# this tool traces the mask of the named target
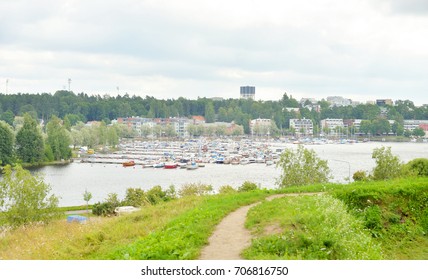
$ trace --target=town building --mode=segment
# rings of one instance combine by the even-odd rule
[[[294,129],[296,135],[299,136],[309,136],[313,135],[313,124],[312,120],[308,119],[290,119],[289,123],[289,127],[292,129]]]
[[[194,125],[205,124],[206,121],[204,117],[202,116],[192,116],[192,120]]]
[[[240,89],[240,98],[246,99],[250,99],[255,100],[255,86],[241,86]]]
[[[376,105],[380,106],[384,106],[388,105],[391,106],[393,105],[393,101],[390,99],[377,99],[376,101]]]
[[[345,97],[337,96],[331,96],[327,97],[327,103],[328,101],[331,105],[332,106],[338,106],[336,107],[347,106],[352,105],[352,100],[344,98]]]
[[[298,103],[303,106],[303,105],[310,104],[316,104],[318,103],[316,99],[314,98],[301,98],[300,102]]]
[[[259,119],[254,119],[250,121],[250,131],[252,135],[269,135],[270,133],[270,129],[272,125],[272,120],[270,119],[265,119],[257,118]]]
[[[148,128],[153,128],[155,124],[154,120],[150,118],[132,117],[128,117],[124,118],[119,118],[115,121],[112,121],[112,123],[124,124],[125,125],[134,131],[137,132],[138,136],[142,136],[142,127],[145,126],[150,127]]]
[[[342,119],[332,119],[328,118],[328,119],[321,120],[320,124],[323,131],[326,129],[335,129],[339,127],[339,128],[343,128],[344,126],[344,120]]]
[[[404,129],[405,130],[413,131],[416,128],[421,128],[425,130],[426,131],[428,131],[423,128],[426,128],[428,125],[428,120],[404,120],[404,125],[403,123]]]

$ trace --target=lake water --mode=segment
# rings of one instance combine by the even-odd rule
[[[120,165],[108,164],[72,163],[64,166],[46,166],[35,170],[43,174],[46,182],[51,185],[53,193],[60,197],[60,206],[84,205],[83,194],[86,190],[92,193],[93,197],[90,203],[94,203],[105,199],[109,193],[117,193],[122,200],[127,188],[136,188],[149,189],[159,184],[164,190],[173,184],[177,189],[187,183],[199,183],[210,184],[216,189],[224,185],[229,185],[237,187],[247,180],[259,184],[263,187],[270,188],[276,188],[276,181],[281,171],[274,166],[267,166],[263,164],[235,165],[208,164],[204,167],[195,170],[177,169],[170,170],[149,168],[144,169],[140,166],[124,168]],[[365,170],[369,171],[374,167],[375,163],[371,156],[373,149],[382,146],[391,146],[393,154],[400,156],[401,160],[406,162],[412,159],[420,157],[428,158],[428,143],[381,143],[369,142],[371,143],[312,145],[306,147],[314,150],[320,158],[328,160],[332,173],[334,182],[345,182],[348,176],[358,170]],[[283,144],[282,147],[297,147],[292,144]]]

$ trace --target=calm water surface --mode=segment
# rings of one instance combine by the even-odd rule
[[[131,187],[136,188],[149,189],[156,185],[160,185],[164,189],[173,184],[178,189],[186,183],[198,182],[211,185],[216,189],[224,185],[239,186],[246,180],[254,182],[266,188],[276,188],[275,183],[281,172],[274,166],[266,166],[262,164],[236,165],[226,165],[206,164],[206,167],[195,170],[177,169],[169,170],[148,168],[144,169],[140,166],[124,168],[120,165],[80,163],[74,163],[64,166],[45,166],[36,170],[43,174],[46,182],[50,184],[54,194],[61,197],[60,206],[84,205],[83,194],[87,190],[92,193],[93,197],[90,203],[94,203],[105,199],[109,193],[117,193],[121,199],[124,197],[126,189]],[[374,147],[391,146],[393,154],[397,155],[405,162],[415,158],[422,157],[428,158],[428,143],[376,143],[372,142],[347,145],[334,144],[305,146],[316,151],[320,158],[328,160],[335,182],[345,182],[350,172],[351,175],[358,170],[370,170],[374,167],[375,163],[371,156]],[[284,144],[283,147],[296,147],[296,145]]]

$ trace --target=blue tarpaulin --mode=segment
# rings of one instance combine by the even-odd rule
[[[67,218],[67,222],[72,223],[70,222],[74,222],[85,223],[87,221],[87,217],[86,217],[79,215],[69,215]]]

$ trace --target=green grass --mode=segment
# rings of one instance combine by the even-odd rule
[[[358,219],[347,212],[346,206],[339,200],[327,195],[317,196],[286,197],[263,203],[253,208],[249,212],[246,226],[253,231],[257,237],[252,241],[252,245],[242,253],[246,259],[291,259],[332,260],[339,259],[343,260],[381,259],[382,257],[380,246],[371,237],[369,232],[364,228],[363,221]]]
[[[189,259],[197,257],[202,247],[206,243],[214,227],[225,215],[241,206],[263,199],[269,193],[263,191],[240,193],[229,195],[197,196],[187,197],[151,206],[144,207],[141,211],[117,217],[104,218],[92,216],[87,224],[67,223],[64,219],[53,222],[47,225],[38,225],[26,226],[7,232],[4,237],[0,239],[0,259],[68,259],[72,260],[91,259]]]
[[[215,227],[227,214],[240,207],[260,200],[266,196],[268,192],[257,191],[224,195],[206,196],[203,203],[171,221],[161,229],[152,233],[146,237],[141,238],[137,241],[114,252],[109,258],[118,259],[144,259],[165,260],[169,259],[176,260],[195,259],[198,257],[203,246],[207,244],[208,239]]]
[[[76,260],[85,259],[103,259],[117,248],[133,242],[139,238],[160,229],[173,219],[187,211],[199,206],[203,201],[203,197],[188,197],[166,203],[161,203],[155,206],[148,206],[137,212],[128,215],[106,218],[92,217],[87,224],[67,223],[65,218],[46,225],[35,225],[22,227],[6,233],[4,237],[0,239],[0,259],[72,259]]]
[[[370,230],[372,236],[381,242],[384,249],[386,258],[391,259],[428,259],[428,178],[407,178],[398,180],[371,182],[355,184],[349,189],[343,189],[332,192],[335,197],[344,201],[348,208],[354,215],[363,219],[366,227]]]
[[[245,257],[251,259],[376,259],[382,257],[386,259],[428,259],[428,178],[409,178],[391,181],[363,182],[349,184],[324,184],[295,188],[219,195],[186,197],[152,206],[146,206],[140,211],[131,214],[109,218],[91,217],[87,224],[67,223],[65,217],[46,225],[36,224],[0,232],[0,259],[196,259],[215,227],[227,214],[241,206],[261,200],[270,193],[294,193],[321,192],[325,194],[321,197],[289,197],[263,203],[250,211],[248,223],[256,238],[251,248],[245,251]],[[85,205],[60,210],[86,209]],[[381,256],[378,246],[382,248]]]

